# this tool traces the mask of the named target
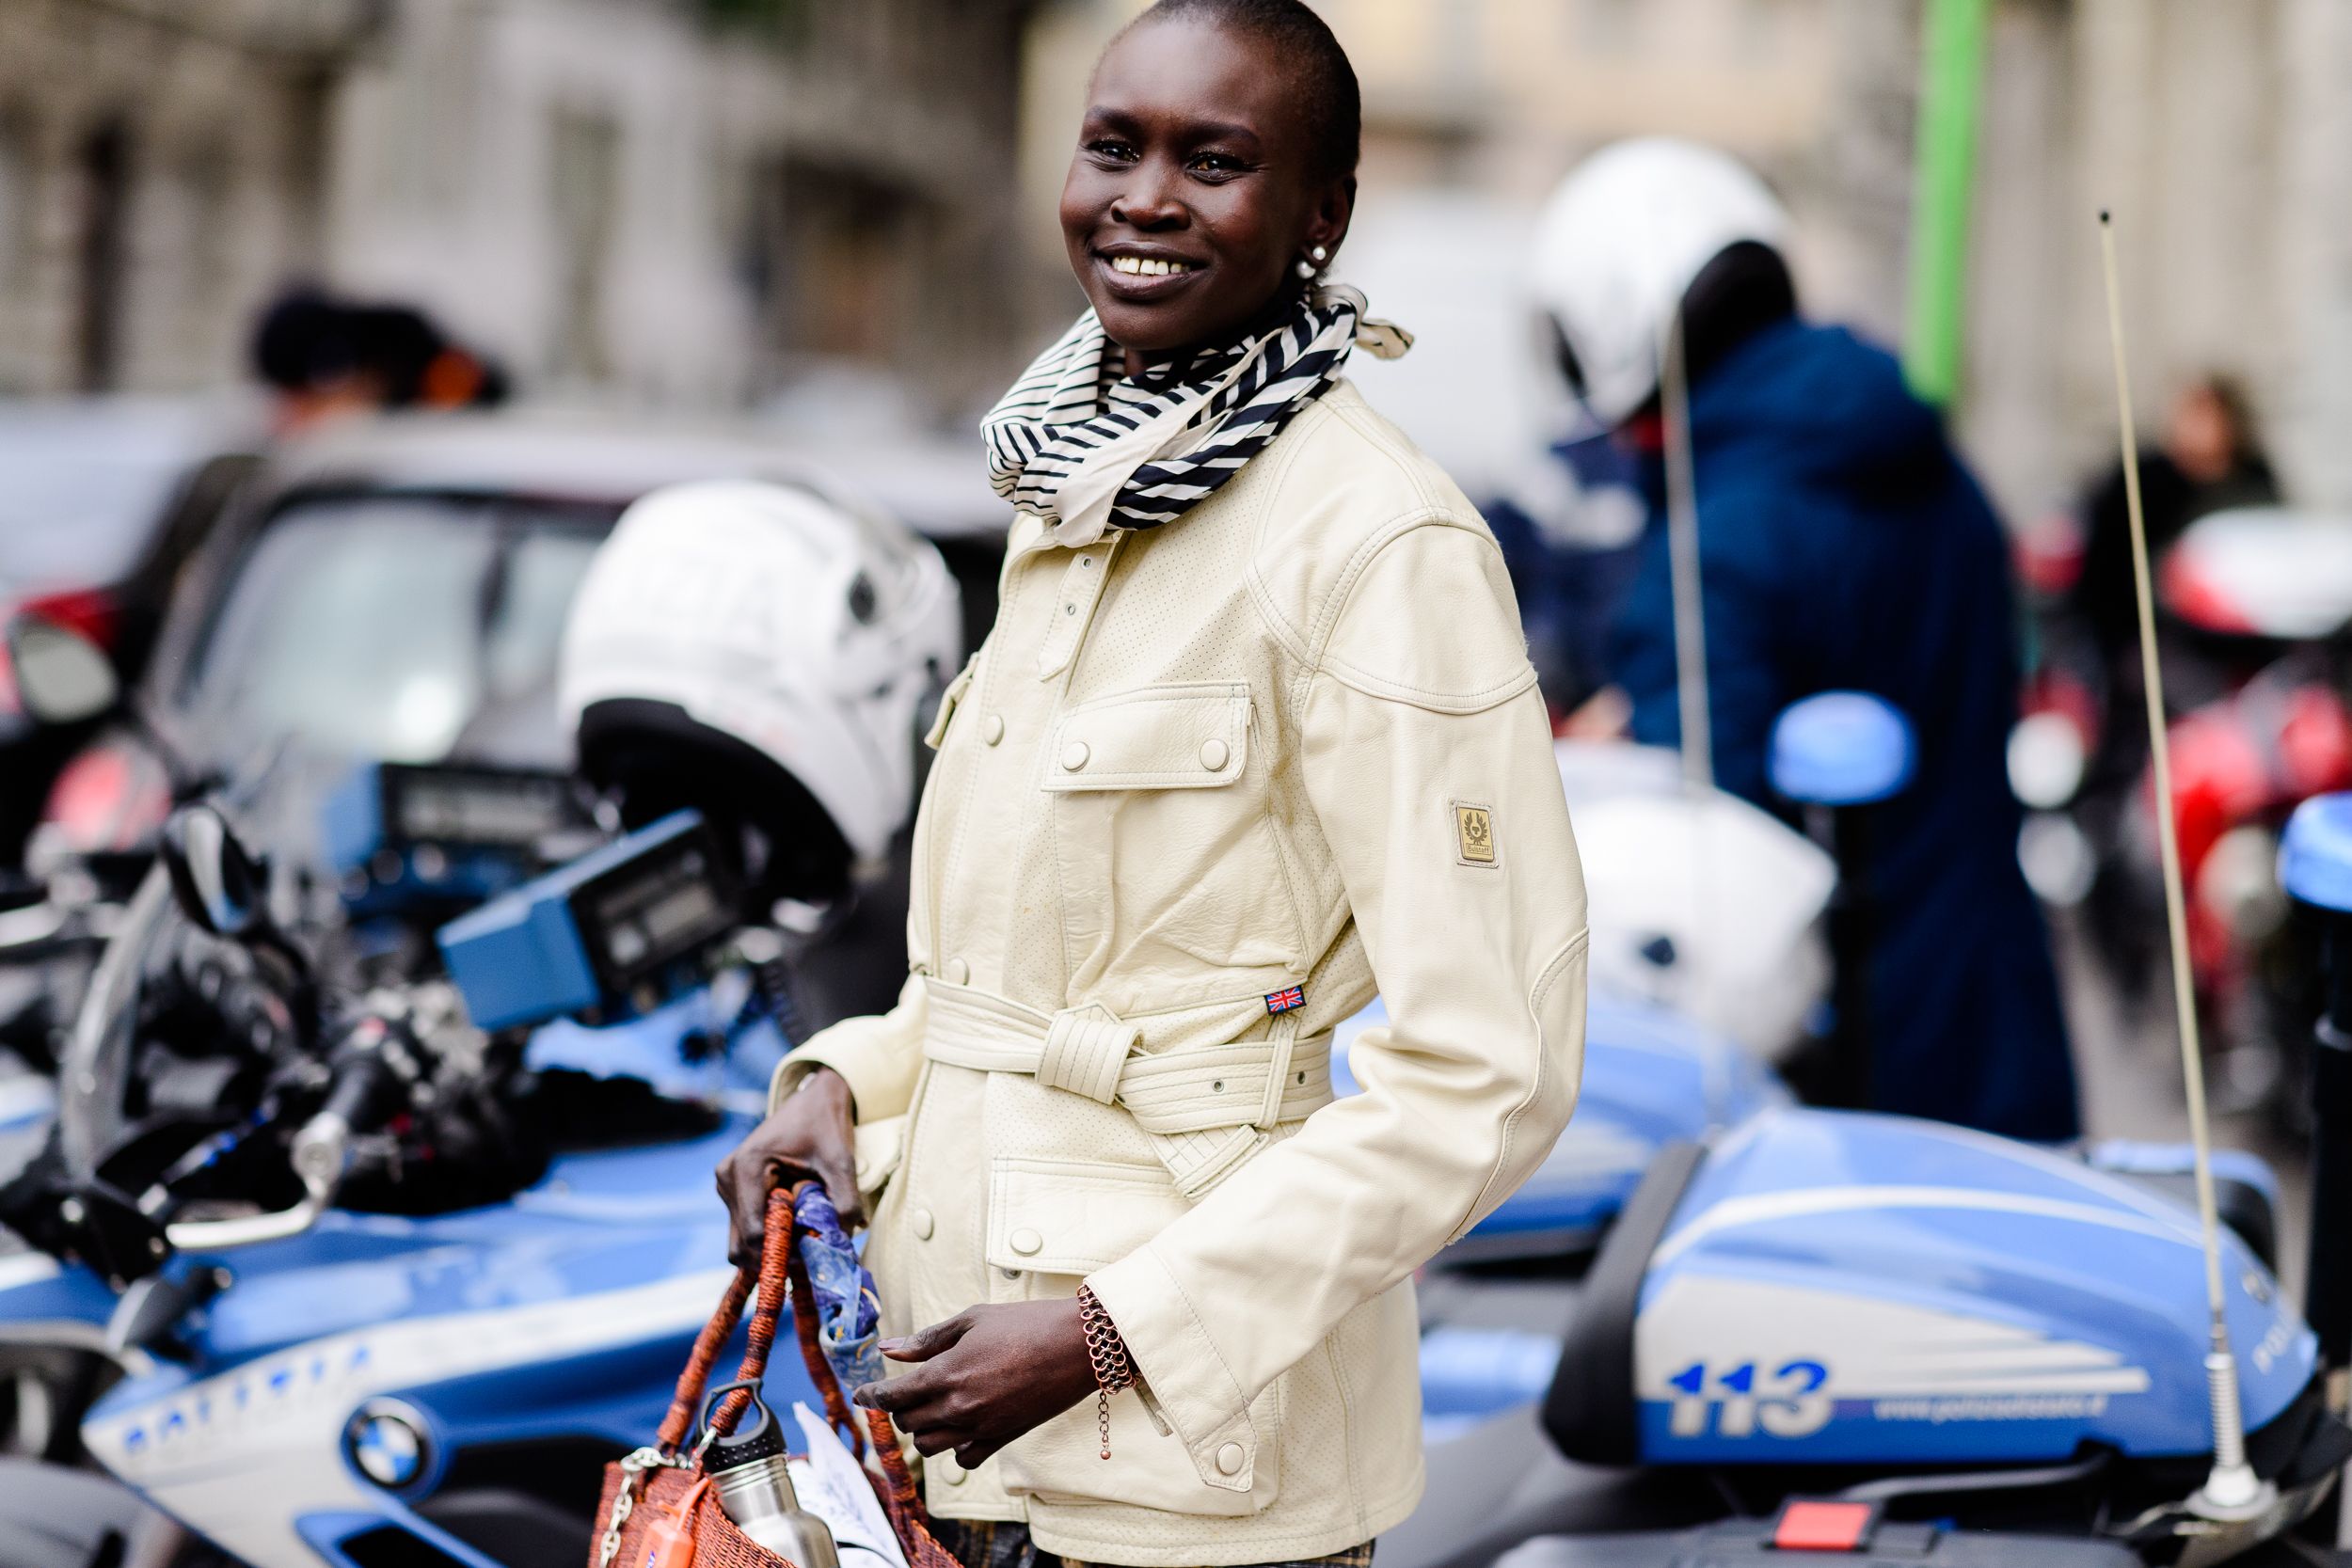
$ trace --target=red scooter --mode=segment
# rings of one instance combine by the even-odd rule
[[[2279,832],[2299,801],[2352,784],[2352,519],[2265,507],[2217,513],[2193,524],[2161,559],[2157,585],[2166,674],[2179,705],[2168,720],[2176,829],[2187,901],[2191,961],[2217,1098],[2228,1109],[2270,1109],[2293,1125],[2302,1100],[2299,1063],[2312,1011],[2294,977],[2310,970],[2292,961],[2293,929],[2275,878]],[[2081,659],[2047,658],[2029,684],[2010,750],[2011,780],[2031,813],[2020,850],[2031,879],[2053,903],[2080,905],[2089,936],[2128,1006],[2163,999],[2161,879],[2146,745],[2127,743],[2144,722],[2136,708],[2100,704]]]

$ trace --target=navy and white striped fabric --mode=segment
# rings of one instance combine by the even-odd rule
[[[1110,528],[1142,529],[1168,522],[1205,499],[1275,438],[1295,415],[1333,384],[1353,347],[1393,358],[1409,347],[1410,336],[1385,323],[1366,320],[1361,293],[1346,287],[1322,286],[1304,293],[1292,314],[1272,331],[1201,355],[1140,380],[1124,375],[1121,350],[1109,341],[1091,309],[1032,365],[982,422],[991,483],[1017,509],[1039,516],[1056,544],[1083,547]]]

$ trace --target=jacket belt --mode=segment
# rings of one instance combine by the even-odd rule
[[[1049,1014],[973,988],[928,977],[924,1054],[933,1061],[977,1070],[1029,1074],[1055,1087],[1123,1107],[1152,1140],[1182,1190],[1195,1196],[1272,1138],[1280,1124],[1295,1123],[1333,1099],[1329,1077],[1330,1032],[1298,1037],[1295,1014],[1278,1014],[1266,1037],[1153,1054],[1141,1053],[1143,1030],[1095,1003]]]

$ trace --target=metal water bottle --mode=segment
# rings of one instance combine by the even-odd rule
[[[705,1455],[705,1467],[723,1511],[746,1537],[801,1568],[839,1568],[839,1558],[832,1533],[822,1520],[802,1509],[788,1474],[783,1433],[755,1388],[746,1388],[751,1402],[733,1433],[711,1442]],[[714,1397],[729,1390],[714,1390]]]

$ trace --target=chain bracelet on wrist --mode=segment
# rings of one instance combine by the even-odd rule
[[[1091,1366],[1097,1383],[1098,1420],[1101,1441],[1100,1458],[1106,1461],[1111,1457],[1109,1432],[1108,1396],[1131,1386],[1136,1382],[1136,1373],[1120,1331],[1089,1287],[1081,1284],[1077,1293],[1083,1331]]]

